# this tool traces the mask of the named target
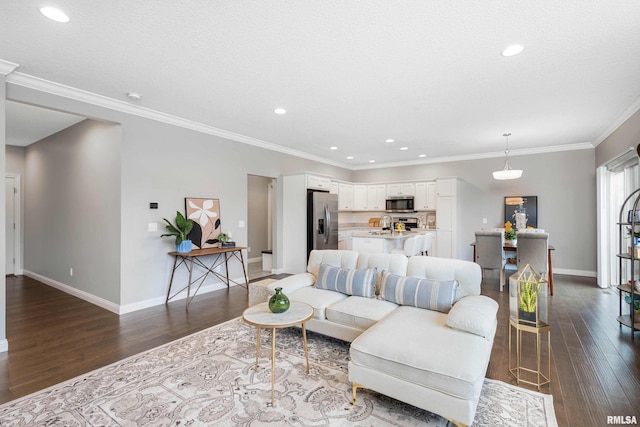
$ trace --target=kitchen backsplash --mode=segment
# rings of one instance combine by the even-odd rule
[[[386,214],[386,212],[382,211],[352,212],[340,211],[338,221],[339,228],[356,227],[368,227],[370,218],[379,218]],[[430,226],[435,227],[435,212],[417,212],[416,213],[398,214],[393,214],[392,218],[401,217],[413,217],[421,219],[424,225],[425,224],[429,223]]]

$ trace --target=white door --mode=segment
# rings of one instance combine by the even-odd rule
[[[6,177],[5,182],[6,182],[5,195],[6,217],[5,229],[6,231],[6,240],[5,244],[6,248],[6,275],[15,274],[15,189],[15,177]]]

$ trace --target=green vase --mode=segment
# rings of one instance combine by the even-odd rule
[[[282,313],[287,311],[290,307],[290,303],[288,297],[282,293],[282,287],[278,287],[274,289],[276,293],[269,299],[268,305],[271,312],[276,313]]]

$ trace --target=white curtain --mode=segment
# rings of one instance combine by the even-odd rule
[[[620,246],[620,230],[619,226],[621,211],[623,216],[622,220],[626,222],[626,215],[628,210],[632,209],[633,205],[632,201],[623,207],[622,204],[631,193],[640,187],[640,170],[637,153],[631,148],[597,170],[598,189],[598,285],[603,288],[626,281],[630,271],[630,263],[623,263],[622,277],[618,277],[619,263],[618,252],[627,250],[627,239],[623,240]],[[623,238],[626,233],[626,227],[623,227]]]

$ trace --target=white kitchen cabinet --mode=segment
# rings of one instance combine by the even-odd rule
[[[330,178],[313,175],[307,175],[307,188],[313,189],[317,189],[321,190],[330,191],[331,187],[331,182]]]
[[[387,197],[400,196],[415,196],[415,185],[412,183],[398,183],[396,184],[387,184]]]
[[[428,211],[436,209],[436,182],[419,182],[415,184],[415,195],[414,206],[417,211]]]
[[[340,183],[339,182],[338,205],[338,209],[342,211],[352,211],[354,204],[353,205],[354,199],[354,187],[352,184]]]
[[[460,225],[458,207],[458,201],[457,192],[458,182],[456,178],[452,179],[437,180],[437,214],[436,218],[437,242],[437,256],[445,258],[457,258],[457,235]]]
[[[455,197],[447,196],[438,197],[438,208],[436,220],[437,224],[436,226],[437,232],[436,236],[437,244],[437,256],[444,258],[455,258],[454,235],[455,231],[456,205]]]
[[[436,180],[436,184],[437,196],[457,196],[457,182],[458,182],[456,178],[448,178],[446,179],[440,179]]]
[[[330,188],[330,194],[339,194],[339,183],[335,181],[331,181]]]
[[[386,210],[386,187],[383,183],[379,185],[367,185],[367,210],[372,211],[382,211]]]
[[[367,202],[367,185],[353,185],[353,210],[358,211],[364,211],[368,209]]]

